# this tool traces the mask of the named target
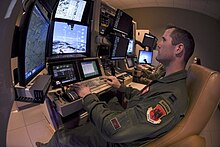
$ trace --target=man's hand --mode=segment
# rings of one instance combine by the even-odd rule
[[[146,69],[143,65],[139,64],[138,65],[137,63],[136,68],[141,71],[142,70]]]
[[[115,76],[102,76],[103,80],[104,78],[106,82],[110,85],[115,88],[120,88],[121,84]]]
[[[75,91],[78,95],[79,97],[83,98],[88,95],[91,94],[91,91],[89,87],[83,85],[77,84],[75,84],[70,87],[75,90]]]

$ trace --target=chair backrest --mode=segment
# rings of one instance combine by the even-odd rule
[[[210,119],[218,104],[219,104],[220,94],[220,73],[216,71],[211,70],[201,65],[191,64],[188,71],[187,81],[187,85],[188,93],[190,100],[190,105],[188,110],[185,116],[181,122],[175,126],[172,130],[162,137],[155,140],[144,146],[151,147],[155,147],[168,146],[182,140],[187,137],[195,135],[199,135]]]

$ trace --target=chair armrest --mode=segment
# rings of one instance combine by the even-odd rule
[[[191,147],[206,147],[206,143],[205,138],[198,135],[195,135],[187,137],[182,140],[179,141],[171,145],[170,147],[188,147],[186,146]]]

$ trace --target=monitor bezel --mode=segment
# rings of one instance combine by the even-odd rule
[[[33,3],[32,3],[29,8],[26,12],[22,19],[23,21],[20,27],[19,47],[18,56],[18,81],[20,86],[25,86],[39,74],[46,66],[46,51],[48,40],[48,36],[50,24],[49,18],[42,12],[42,8],[40,8],[44,6],[40,6],[40,5],[37,1]],[[41,15],[44,19],[44,20],[48,22],[48,27],[46,39],[45,51],[45,55],[43,67],[42,65],[37,71],[27,78],[25,78],[25,56],[26,46],[28,31],[31,19],[32,13],[34,11],[35,5]]]
[[[101,76],[102,76],[102,71],[101,73],[100,65],[98,59],[87,59],[85,60],[79,60],[78,62],[79,72],[81,76],[82,81],[94,78]],[[81,64],[81,63],[86,62],[91,62],[89,61],[94,61],[95,62],[97,67],[98,73],[99,74],[88,77],[85,77],[83,71]]]
[[[137,62],[138,60],[138,64],[147,64],[151,65],[152,63],[153,56],[153,52],[152,51],[140,50],[139,51],[138,58]],[[151,53],[151,62],[150,63],[140,62],[140,56],[141,52],[147,52]]]
[[[76,63],[72,62],[73,61],[70,61],[66,62],[62,62],[54,63],[50,63],[48,66],[48,70],[49,74],[53,77],[51,78],[54,79],[54,72],[53,67],[58,66],[70,64],[72,64],[74,72],[76,78],[75,80],[63,83],[62,82],[63,87],[64,86],[75,83],[80,81],[79,72],[77,69],[77,67]],[[55,89],[56,88],[60,87],[61,84],[57,84],[56,85],[56,81],[52,80],[52,85]]]

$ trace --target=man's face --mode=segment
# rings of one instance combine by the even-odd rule
[[[158,44],[158,53],[156,59],[159,62],[165,65],[169,64],[174,58],[175,56],[174,52],[175,50],[175,45],[172,45],[172,37],[171,39],[170,35],[174,29],[172,28],[170,29],[165,30],[164,35],[163,33],[162,39]]]

